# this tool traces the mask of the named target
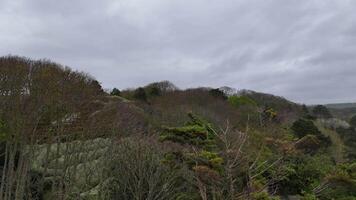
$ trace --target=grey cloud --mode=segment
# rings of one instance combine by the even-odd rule
[[[160,80],[171,80],[180,87],[208,86],[217,87],[224,85],[273,93],[299,102],[312,103],[345,102],[356,101],[356,65],[356,1],[352,0],[214,0],[105,0],[101,1],[87,0],[70,1],[38,0],[0,0],[0,55],[15,54],[35,58],[48,58],[60,63],[91,73],[106,87],[133,87]]]

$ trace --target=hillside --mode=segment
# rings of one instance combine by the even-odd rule
[[[356,103],[340,103],[338,104],[326,104],[325,106],[329,108],[335,109],[339,109],[352,108],[356,108]]]
[[[329,109],[333,115],[341,119],[348,121],[352,118],[351,117],[356,115],[356,103],[344,103],[342,104],[328,104],[326,105]]]
[[[255,200],[296,199],[353,199],[356,195],[356,128],[336,116],[331,118],[315,115],[306,107],[275,95],[243,90],[239,91],[230,87],[180,89],[169,81],[157,82],[137,88],[124,90],[113,89],[110,93],[104,92],[99,82],[93,77],[53,62],[9,56],[0,58],[0,126],[1,174],[0,199],[70,199],[177,200],[250,199]]]

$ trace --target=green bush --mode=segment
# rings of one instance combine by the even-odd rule
[[[162,93],[161,89],[156,86],[152,86],[148,88],[148,92],[149,96],[161,96],[162,94]]]
[[[285,163],[283,167],[283,172],[284,170],[285,176],[278,183],[279,193],[283,195],[300,195],[306,192],[310,192],[319,184],[321,179],[325,174],[328,169],[327,166],[331,165],[324,158],[316,159],[315,157],[303,155],[293,155],[295,156],[290,156],[285,159]],[[322,165],[321,162],[325,162]]]
[[[277,197],[272,197],[266,192],[260,192],[256,193],[253,193],[252,195],[252,199],[255,200],[277,200],[281,199]]]
[[[146,92],[144,89],[145,88],[139,87],[141,88],[137,88],[134,92],[133,97],[136,99],[143,101],[147,101],[147,97]]]
[[[306,193],[306,195],[305,193],[301,199],[302,200],[318,200],[318,199],[314,194]]]
[[[327,179],[329,187],[324,191],[323,191],[321,195],[321,199],[335,199],[354,200],[356,196],[356,163],[352,163],[350,164],[342,164],[337,166],[334,171],[327,176]]]
[[[321,133],[320,131],[315,125],[312,121],[304,119],[300,119],[296,121],[295,121],[292,126],[291,128],[293,132],[297,137],[301,138],[307,135],[321,135]]]
[[[121,95],[121,91],[119,89],[115,88],[113,88],[113,89],[110,94],[110,95],[115,96],[120,96]]]
[[[227,97],[224,92],[217,88],[218,89],[211,89],[209,92],[209,94],[215,97],[220,98],[226,100],[227,98]]]
[[[257,106],[257,103],[252,99],[246,96],[230,96],[228,99],[229,103],[234,106],[236,107],[245,106]]]

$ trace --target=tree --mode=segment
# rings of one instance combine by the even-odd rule
[[[215,97],[220,98],[226,100],[227,98],[227,97],[223,91],[222,91],[218,88],[214,89],[211,89],[209,92],[209,94]]]
[[[150,96],[161,96],[162,92],[160,88],[154,85],[148,88],[148,92]]]
[[[247,96],[237,96],[233,95],[235,96],[230,96],[228,99],[229,103],[234,106],[236,107],[245,106],[257,106],[257,104],[254,100]]]
[[[355,128],[356,128],[356,115],[354,115],[350,120],[350,125]]]
[[[301,138],[307,135],[317,135],[317,136],[321,134],[321,133],[317,127],[316,127],[312,121],[304,119],[300,119],[296,121],[295,121],[292,126],[291,128],[293,132],[297,137]]]
[[[313,188],[313,185],[319,181],[323,174],[322,170],[322,166],[319,161],[308,155],[300,155],[302,156],[295,155],[291,155],[285,158],[286,165],[284,166],[286,173],[285,177],[281,181],[277,183],[279,191],[282,195],[287,195],[285,194],[294,195],[301,194],[304,192],[312,192]],[[327,163],[326,159],[324,162]]]
[[[101,87],[96,80],[84,73],[76,72],[67,67],[65,67],[47,60],[42,60],[34,61],[26,58],[10,56],[7,57],[0,57],[0,103],[1,135],[4,140],[1,146],[5,147],[1,152],[4,162],[1,168],[0,193],[0,199],[30,199],[26,191],[31,189],[31,172],[29,168],[32,162],[29,156],[33,155],[35,145],[46,143],[52,144],[71,139],[83,134],[83,127],[81,123],[90,124],[82,120],[78,120],[83,112],[83,106],[104,94]],[[58,190],[58,195],[64,195],[65,181],[62,173],[57,185],[53,186],[53,190]],[[76,120],[76,124],[72,123]],[[40,184],[44,184],[42,180]]]
[[[313,110],[313,114],[319,118],[332,118],[332,116],[327,107],[322,105],[318,105],[314,107]]]
[[[115,96],[120,96],[121,95],[121,91],[119,89],[115,88],[113,88],[113,89],[110,94],[110,95]]]
[[[143,101],[147,101],[147,97],[146,92],[144,89],[145,88],[140,87],[138,88],[134,91],[133,97],[136,99]]]
[[[143,136],[123,139],[115,144],[112,155],[108,155],[109,159],[109,163],[107,169],[106,174],[110,181],[105,187],[100,190],[103,196],[99,199],[117,199],[128,200],[135,199],[158,200],[164,200],[177,199],[180,193],[185,192],[183,186],[187,175],[181,173],[185,170],[171,169],[162,162],[165,155],[164,145],[157,143],[154,138]]]
[[[307,106],[304,104],[302,106],[303,113],[306,115],[310,114],[309,113],[309,110]]]

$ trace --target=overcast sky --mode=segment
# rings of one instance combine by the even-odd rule
[[[105,88],[117,87],[121,88],[134,87],[161,80],[170,80],[181,88],[204,86],[218,87],[226,85],[240,89],[248,89],[280,95],[298,102],[309,103],[356,102],[356,0],[99,0],[0,0],[0,55],[19,55],[36,59],[47,58],[72,68],[88,72],[97,78]]]

